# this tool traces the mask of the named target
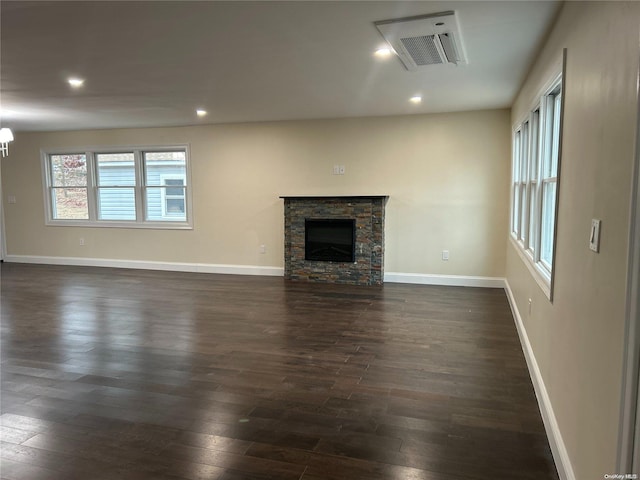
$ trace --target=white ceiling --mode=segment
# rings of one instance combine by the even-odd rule
[[[0,124],[18,131],[158,126],[177,126],[212,123],[392,115],[509,107],[560,6],[558,1],[420,1],[410,2],[386,1],[142,2],[16,2],[0,1],[1,17]],[[373,51],[384,43],[373,21],[446,11],[456,10],[469,64],[430,66],[409,73],[396,57],[383,61],[373,56]],[[65,81],[73,75],[87,79],[83,88],[73,91]],[[419,106],[409,102],[408,97],[421,93],[425,99]],[[197,107],[205,108],[210,114],[201,119],[194,114]]]

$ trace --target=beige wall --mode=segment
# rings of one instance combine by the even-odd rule
[[[509,111],[503,110],[462,113],[356,119],[221,125],[163,129],[140,129],[16,134],[9,157],[2,161],[4,196],[16,195],[17,204],[5,204],[8,254],[240,265],[283,266],[283,203],[279,195],[315,194],[326,195],[389,194],[386,234],[386,270],[393,272],[504,277],[508,209],[510,148]],[[39,149],[84,146],[168,144],[190,143],[194,202],[194,230],[186,231],[45,226]],[[346,165],[345,176],[332,176],[332,165]],[[450,249],[450,261],[441,261],[441,250]],[[267,254],[258,253],[261,243],[267,246]],[[79,247],[79,238],[83,237],[87,245]]]
[[[563,46],[568,49],[567,56],[562,167],[560,187],[554,302],[550,304],[509,242],[507,251],[507,279],[512,289],[555,413],[577,480],[601,479],[606,473],[615,473],[624,341],[624,318],[631,188],[637,108],[636,87],[639,53],[640,2],[566,2],[549,39],[511,110],[514,124],[529,109],[538,90],[561,60]],[[588,250],[591,218],[602,219],[600,254]],[[532,312],[528,314],[528,298],[533,299]]]

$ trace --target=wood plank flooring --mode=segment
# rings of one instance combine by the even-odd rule
[[[7,480],[188,480],[281,480],[483,480],[558,479],[507,300],[502,290],[386,284],[382,288],[293,283],[274,277],[249,277],[77,267],[1,264],[2,329],[1,478]]]

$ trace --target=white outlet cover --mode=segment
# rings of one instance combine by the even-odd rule
[[[597,253],[599,252],[600,238],[601,220],[597,219],[592,219],[589,248],[593,251]]]

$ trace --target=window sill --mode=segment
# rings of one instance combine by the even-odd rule
[[[106,221],[94,222],[86,220],[49,220],[44,223],[47,226],[98,228],[112,228],[135,229],[147,229],[170,230],[193,230],[192,224],[185,222],[147,222],[141,223],[137,222],[117,221]]]
[[[512,245],[529,271],[531,275],[543,292],[547,298],[551,301],[551,280],[547,273],[538,265],[533,261],[533,257],[523,249],[517,240],[511,235],[509,235]]]

